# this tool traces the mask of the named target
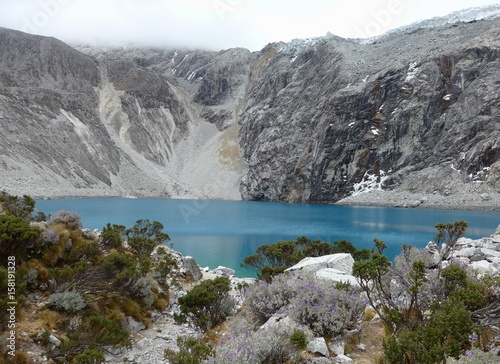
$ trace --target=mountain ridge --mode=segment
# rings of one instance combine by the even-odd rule
[[[160,48],[90,48],[82,45],[72,49],[79,50],[76,62],[88,62],[88,81],[70,79],[58,85],[63,91],[56,98],[44,88],[42,94],[53,102],[41,102],[32,92],[23,96],[27,104],[41,106],[45,118],[27,113],[25,109],[8,113],[8,136],[1,145],[2,188],[41,197],[57,196],[133,196],[244,199],[313,203],[370,203],[371,194],[357,193],[380,188],[395,196],[445,196],[453,206],[478,203],[479,209],[498,203],[500,147],[497,90],[499,18],[427,28],[365,44],[332,36],[315,39],[314,42],[271,43],[258,53],[239,48],[219,52]],[[35,137],[23,139],[21,148],[11,141],[20,139],[16,118],[37,120],[39,125],[50,125],[56,119],[68,124],[64,135],[75,146],[68,160],[53,150],[54,162],[43,151],[48,145],[36,146]],[[0,117],[20,101],[13,91],[11,70],[27,72],[34,80],[15,79],[28,91],[30,82],[36,82],[41,65],[26,64],[25,70],[6,62],[6,53],[11,57],[20,57],[18,47],[15,56],[4,40],[4,59],[0,58]],[[85,90],[87,102],[83,105],[66,93],[68,88]],[[41,159],[42,163],[31,163],[42,178],[34,178],[30,169],[23,169],[29,160]],[[54,82],[49,71],[43,74],[40,84]],[[97,154],[102,159],[102,168],[91,164]],[[0,41],[10,32],[0,29]],[[24,130],[31,130],[25,119]],[[61,105],[73,105],[70,111]]]

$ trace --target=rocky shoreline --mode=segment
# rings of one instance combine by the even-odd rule
[[[335,203],[339,205],[356,206],[373,206],[386,207],[409,208],[420,208],[450,210],[467,210],[490,211],[500,211],[500,193],[457,193],[449,195],[418,193],[377,190],[360,194],[356,196],[350,196]]]

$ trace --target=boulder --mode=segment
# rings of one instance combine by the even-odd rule
[[[346,253],[339,253],[317,257],[308,257],[303,259],[295,265],[285,270],[285,272],[290,271],[301,270],[311,272],[316,272],[322,269],[329,268],[333,268],[344,273],[345,274],[352,275],[352,269],[354,260],[350,254]]]
[[[473,247],[468,247],[457,251],[452,255],[457,256],[458,256],[470,258],[471,257],[477,253],[477,248]]]
[[[474,240],[468,238],[462,237],[458,239],[457,240],[455,244],[455,249],[456,249],[467,246],[469,247],[471,246],[475,246],[474,241]]]
[[[477,240],[478,244],[477,245],[478,247],[483,248],[499,251],[500,251],[500,245],[498,241],[496,243],[492,237],[488,237],[490,238],[483,238],[479,240]]]
[[[53,335],[50,335],[49,337],[49,341],[52,346],[52,348],[56,348],[60,346],[61,342],[58,338]]]
[[[487,275],[494,277],[498,275],[499,275],[499,270],[491,263],[485,260],[480,260],[482,261],[473,262],[470,264],[471,268],[477,272],[480,277]]]
[[[187,276],[192,277],[194,281],[199,281],[202,277],[202,273],[199,267],[196,262],[192,257],[189,256],[185,256],[182,262],[181,270],[184,271]]]
[[[217,274],[225,276],[234,276],[235,274],[235,270],[222,266],[218,266],[214,271],[215,274]]]
[[[271,330],[276,329],[288,331],[292,331],[296,326],[296,324],[288,315],[276,313],[267,320],[260,328],[262,330]]]
[[[434,253],[438,253],[439,255],[439,249],[437,244],[431,241],[426,245],[425,249],[429,251],[429,253],[434,254]]]
[[[337,339],[335,340],[331,340],[329,343],[329,347],[332,352],[337,356],[342,355],[344,355],[345,351],[345,341],[342,339]]]
[[[346,274],[339,270],[332,268],[325,268],[318,270],[315,274],[315,276],[322,279],[329,280],[333,282],[337,282],[348,283],[354,286],[359,286],[358,282],[354,276]]]
[[[123,325],[130,333],[134,334],[140,331],[145,329],[146,327],[143,323],[136,320],[132,317],[131,316],[127,316],[123,321]]]
[[[353,360],[345,355],[338,355],[334,360],[335,363],[352,363],[353,361]]]
[[[313,354],[319,354],[325,357],[329,357],[329,351],[324,338],[320,337],[312,339],[308,342],[307,347],[307,351],[308,351]]]
[[[493,257],[500,258],[500,252],[498,252],[498,251],[486,248],[481,248],[480,250],[483,255],[488,258],[489,257]]]
[[[430,265],[433,267],[437,266],[441,260],[441,255],[437,244],[433,242],[429,242],[426,246],[425,248],[429,253],[431,257],[431,261]]]

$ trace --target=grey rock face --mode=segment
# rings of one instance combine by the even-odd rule
[[[321,338],[315,338],[307,343],[307,350],[311,353],[316,354],[320,354],[325,357],[329,357],[329,351],[324,338],[320,337]]]
[[[271,45],[261,51],[252,71],[259,78],[251,85],[241,119],[240,144],[244,156],[249,164],[249,170],[241,185],[242,196],[247,199],[278,200],[297,202],[326,202],[335,201],[351,194],[354,186],[368,176],[384,179],[383,188],[399,188],[429,193],[437,189],[444,192],[447,179],[461,179],[465,182],[480,180],[492,189],[497,188],[500,153],[500,125],[497,111],[498,99],[498,69],[500,21],[493,20],[464,24],[455,24],[387,38],[379,42],[364,45],[333,37],[302,48],[283,51],[279,44]],[[430,172],[436,166],[443,170],[444,180]]]
[[[148,48],[108,49],[79,46],[74,48],[52,38],[39,37],[0,28],[0,123],[3,137],[0,141],[0,186],[11,192],[39,196],[168,196],[306,202],[335,202],[355,194],[381,189],[396,193],[410,193],[414,196],[395,205],[427,207],[439,195],[447,206],[468,204],[493,205],[499,203],[500,149],[499,89],[500,18],[466,23],[449,24],[423,29],[413,29],[404,34],[392,33],[366,44],[331,36],[311,40],[270,44],[258,53],[239,48],[218,52]]]
[[[182,261],[182,269],[185,271],[186,275],[190,276],[193,280],[193,281],[197,281],[201,279],[202,277],[202,273],[199,267],[196,262],[192,257],[188,256],[186,256]]]
[[[14,194],[29,194],[35,197],[74,196],[136,196],[212,198],[239,198],[238,185],[245,168],[237,149],[237,129],[219,131],[201,116],[188,95],[196,89],[183,89],[176,81],[159,70],[153,70],[140,66],[141,62],[124,57],[96,57],[84,54],[56,39],[34,36],[0,27],[0,124],[2,128],[2,137],[0,141],[0,187]],[[233,97],[230,89],[225,97]]]

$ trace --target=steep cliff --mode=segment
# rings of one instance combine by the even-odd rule
[[[45,196],[90,195],[195,197],[248,199],[296,202],[317,202],[356,201],[357,196],[375,196],[361,193],[375,189],[426,196],[469,196],[499,202],[500,173],[500,19],[494,19],[410,28],[366,42],[342,39],[331,35],[313,39],[270,44],[259,52],[237,49],[214,52],[183,49],[70,47],[54,39],[33,36],[0,28],[0,121],[3,137],[0,143],[0,186],[10,191]]]
[[[312,43],[272,44],[262,51],[254,68],[257,80],[251,85],[241,119],[240,145],[250,170],[243,180],[241,190],[244,198],[301,202],[328,202],[340,199],[369,186],[368,180],[383,182],[383,188],[399,188],[426,193],[444,193],[451,180],[459,179],[465,182],[480,181],[493,188],[500,175],[500,94],[499,49],[500,21],[495,20],[451,25],[388,37],[378,42],[362,44],[334,37],[319,39]]]

